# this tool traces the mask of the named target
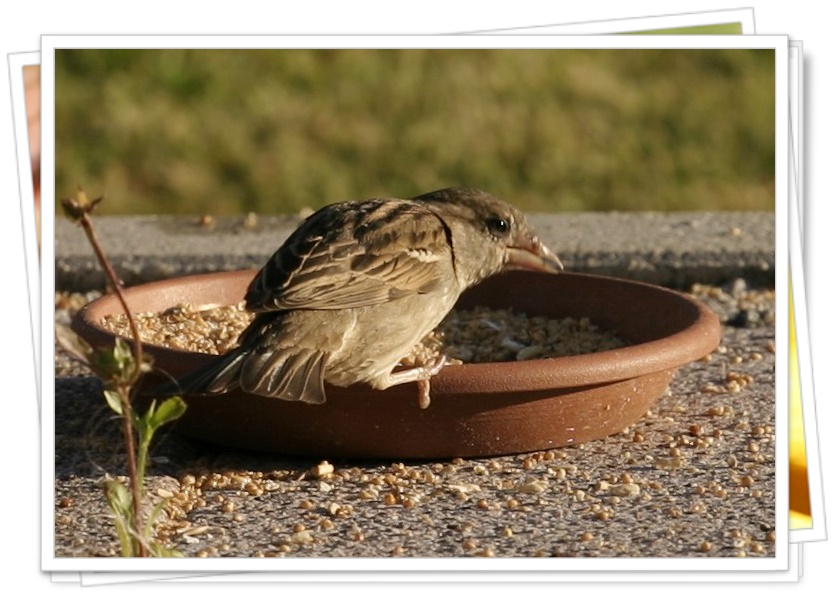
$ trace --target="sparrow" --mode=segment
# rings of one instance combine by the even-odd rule
[[[245,295],[245,308],[256,315],[241,335],[237,346],[208,365],[190,373],[156,393],[220,394],[237,389],[253,394],[321,405],[326,400],[325,384],[344,387],[362,382],[378,390],[409,382],[417,382],[419,407],[426,408],[430,402],[430,379],[444,367],[444,355],[417,368],[399,368],[399,361],[449,313],[464,290],[505,269],[518,268],[554,273],[564,268],[558,257],[536,237],[522,213],[510,204],[483,191],[471,188],[446,188],[409,199],[373,199],[335,203],[321,208],[301,223],[252,280]]]

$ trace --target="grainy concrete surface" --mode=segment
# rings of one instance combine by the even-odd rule
[[[724,322],[722,346],[711,356],[680,369],[668,391],[640,421],[623,432],[595,442],[555,450],[484,459],[400,463],[330,459],[334,472],[316,479],[311,471],[321,461],[218,449],[168,432],[155,443],[149,481],[151,495],[170,498],[169,517],[160,527],[160,536],[185,556],[369,556],[373,557],[548,556],[682,557],[775,555],[774,386],[774,217],[768,214],[707,213],[662,215],[612,213],[534,216],[535,227],[572,270],[630,277],[681,287],[697,282],[718,286],[703,297]],[[98,383],[59,353],[56,357],[55,555],[60,556],[116,556],[118,546],[100,488],[105,474],[124,474],[118,427],[98,392]],[[185,219],[100,218],[96,221],[107,249],[128,283],[185,273],[260,266],[295,225],[294,218],[260,220],[255,229],[246,229],[240,220],[219,221],[212,230]],[[81,231],[59,220],[56,242],[58,290],[88,290],[102,286]]]

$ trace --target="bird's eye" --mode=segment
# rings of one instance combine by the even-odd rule
[[[487,225],[490,232],[495,236],[501,238],[507,236],[510,231],[510,223],[507,219],[495,217],[487,219]]]

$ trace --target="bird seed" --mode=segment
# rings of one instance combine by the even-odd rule
[[[492,309],[477,307],[469,310],[453,310],[437,328],[424,337],[402,361],[405,366],[419,366],[437,358],[441,354],[446,354],[448,363],[455,364],[524,360],[559,357],[609,350],[625,346],[625,342],[612,332],[597,327],[587,318],[550,319],[542,316],[531,316],[509,309]],[[196,308],[185,303],[158,313],[141,312],[135,316],[142,343],[175,349],[212,354],[222,354],[235,347],[239,336],[253,319],[253,314],[244,310],[243,305]],[[126,315],[108,315],[102,321],[103,327],[123,337],[130,337],[130,329]]]

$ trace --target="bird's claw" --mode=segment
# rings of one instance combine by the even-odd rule
[[[411,382],[416,382],[418,390],[418,403],[420,408],[424,409],[428,408],[431,402],[430,397],[430,379],[439,373],[445,365],[447,360],[446,355],[440,355],[429,364],[400,371],[390,374],[388,378],[386,387]]]

